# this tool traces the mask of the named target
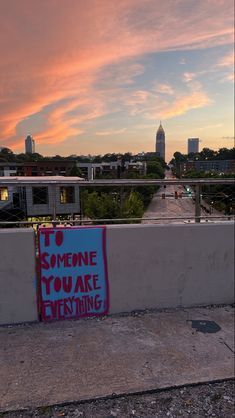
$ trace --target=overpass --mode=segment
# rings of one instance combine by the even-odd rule
[[[207,222],[160,224],[130,224],[108,225],[102,228],[95,225],[78,226],[78,220],[71,220],[70,225],[64,228],[66,222],[55,218],[42,223],[41,230],[50,232],[55,238],[57,247],[63,252],[63,241],[59,232],[66,230],[68,234],[81,230],[84,235],[83,244],[90,248],[89,234],[94,230],[103,231],[105,238],[103,248],[106,260],[108,305],[101,315],[90,318],[86,313],[80,321],[47,321],[49,314],[43,317],[41,308],[42,292],[47,290],[39,265],[38,240],[38,223],[27,221],[3,224],[9,228],[0,228],[0,306],[1,374],[3,378],[0,385],[1,411],[95,399],[198,383],[230,379],[234,376],[233,357],[233,315],[231,305],[234,299],[234,222],[230,220]],[[53,291],[52,302],[59,294],[62,280],[58,276],[48,277]],[[87,288],[82,290],[80,278],[80,290],[91,294],[101,287],[97,277],[93,278],[93,289],[87,277]],[[93,253],[88,264],[95,263],[95,247],[90,249]],[[68,256],[66,263],[73,263],[72,258]],[[50,263],[53,269],[54,263],[52,256]],[[66,280],[67,292],[71,291]],[[62,306],[60,297],[57,306]]]

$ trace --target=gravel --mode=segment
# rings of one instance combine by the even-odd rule
[[[129,395],[107,399],[103,399],[70,404],[63,406],[47,406],[35,409],[15,412],[7,412],[0,415],[5,418],[39,418],[57,418],[61,417],[76,418],[111,418],[115,417],[126,418],[149,418],[153,417],[160,418],[190,417],[199,418],[209,417],[226,418],[231,418],[235,417],[234,399],[234,381],[229,380],[224,382],[204,384],[157,391],[145,394],[137,395]]]

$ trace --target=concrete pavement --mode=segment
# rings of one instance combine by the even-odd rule
[[[101,319],[95,319],[5,327],[0,329],[0,411],[72,402],[128,393],[132,393],[195,383],[227,379],[234,377],[234,366],[233,361],[234,323],[233,310],[230,306],[220,307],[182,309],[136,314],[125,316],[112,316]]]

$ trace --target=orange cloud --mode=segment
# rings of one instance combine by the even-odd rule
[[[162,111],[161,114],[162,119],[166,119],[170,118],[184,114],[188,111],[194,109],[206,106],[212,103],[211,102],[211,101],[207,95],[207,94],[201,91],[202,92],[193,92],[187,95],[182,96],[177,99],[169,106],[167,106],[167,109]]]
[[[120,129],[116,129],[104,131],[99,131],[95,132],[95,135],[100,136],[109,136],[121,134],[125,132],[126,130],[126,128],[122,128]]]
[[[37,2],[29,0],[13,0],[1,4],[0,26],[4,36],[0,40],[0,133],[5,145],[18,146],[20,139],[18,131],[22,120],[27,126],[27,119],[34,115],[43,115],[42,126],[34,132],[40,142],[56,143],[73,135],[79,135],[84,129],[81,124],[111,112],[115,97],[111,101],[110,93],[95,84],[101,71],[105,71],[109,65],[122,65],[122,69],[114,80],[112,70],[109,75],[110,84],[120,85],[131,84],[134,77],[141,75],[145,69],[137,63],[127,64],[127,60],[136,59],[144,54],[162,51],[202,48],[230,43],[233,38],[232,0],[188,0],[187,7],[182,6],[182,0],[171,0],[164,2],[157,0],[144,0],[140,2],[133,0],[121,0],[114,2],[107,0],[88,0],[84,3],[76,0],[68,0]],[[183,109],[198,107],[209,102],[202,93],[192,93],[190,97],[184,97],[173,103],[172,110],[165,111],[165,115],[175,113],[182,114]],[[130,99],[129,106],[145,104],[149,101],[149,93],[142,90]],[[161,26],[159,31],[155,23],[160,21]],[[170,94],[170,90],[165,88],[165,93]],[[117,92],[116,102],[119,97]]]
[[[184,114],[190,110],[206,106],[212,103],[212,102],[206,92],[204,92],[200,83],[195,81],[187,84],[187,92],[183,92],[180,90],[173,90],[169,84],[167,90],[174,92],[174,94],[159,94],[155,92],[158,88],[149,93],[143,94],[144,102],[144,107],[142,102],[135,99],[136,93],[126,99],[126,104],[130,109],[130,115],[136,115],[141,114],[147,119],[169,119]]]

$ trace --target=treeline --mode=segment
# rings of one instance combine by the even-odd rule
[[[31,153],[33,154],[25,153],[16,154],[10,149],[6,147],[0,150],[0,161],[7,162],[32,162],[54,160],[59,160],[63,161],[67,160],[88,163],[95,162],[93,163],[110,162],[114,162],[120,160],[124,162],[129,161],[134,158],[141,160],[141,157],[135,156],[128,152],[123,154],[110,153],[102,155],[93,155],[81,156],[73,154],[74,155],[62,156],[57,154],[52,156],[44,156],[38,153]]]
[[[235,158],[235,147],[234,147],[230,149],[226,148],[221,148],[217,151],[215,151],[209,148],[203,148],[201,152],[197,153],[195,153],[183,154],[179,152],[175,152],[174,154],[174,158],[170,161],[170,164],[174,165],[174,166],[178,164],[190,161],[197,161],[197,160],[201,161],[222,160],[234,160]]]
[[[103,155],[85,155],[87,156],[79,155],[75,155],[61,156],[57,154],[52,156],[44,156],[38,153],[27,154],[25,153],[16,154],[9,148],[5,147],[5,148],[0,149],[0,162],[32,162],[54,160],[60,160],[62,161],[71,160],[76,162],[91,163],[113,162],[120,161],[123,163],[133,161],[133,162],[142,161],[159,161],[163,166],[167,166],[164,161],[161,157],[156,157],[156,154],[153,152],[148,152],[141,154],[136,155],[129,152],[125,153],[107,153]]]

